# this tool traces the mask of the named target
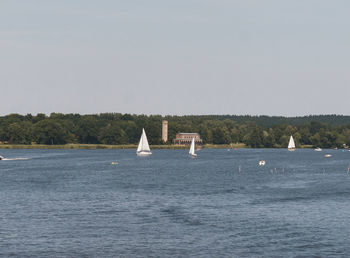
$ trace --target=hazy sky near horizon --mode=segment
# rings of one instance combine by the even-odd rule
[[[229,114],[278,115],[289,116],[315,114],[339,114],[350,115],[349,101],[350,91],[350,1],[346,0],[138,0],[30,0],[0,0],[0,116],[12,113],[90,113],[113,112],[145,114]]]

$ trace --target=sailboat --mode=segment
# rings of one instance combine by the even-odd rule
[[[148,156],[152,154],[152,151],[151,153],[147,138],[144,128],[143,128],[141,137],[139,143],[136,153],[139,156]]]
[[[291,134],[288,146],[288,150],[291,151],[295,151],[296,150],[295,145],[295,143],[292,135]]]
[[[195,154],[195,140],[196,139],[192,138],[191,147],[190,146],[189,154],[193,157],[197,157],[197,154]]]

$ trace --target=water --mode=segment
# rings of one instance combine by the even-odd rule
[[[350,151],[326,150],[319,152],[308,150],[298,150],[294,152],[270,149],[240,149],[236,151],[223,149],[204,149],[198,152],[198,158],[190,158],[186,150],[154,150],[152,156],[140,158],[135,155],[135,150],[0,150],[0,155],[9,158],[28,158],[28,160],[14,160],[0,161],[0,256],[41,257],[208,257],[298,257],[302,256],[347,257],[350,252],[350,175],[347,171],[350,161]],[[257,166],[260,159],[267,160],[264,167]],[[325,153],[333,154],[331,158],[324,158]],[[116,160],[118,165],[112,165]]]

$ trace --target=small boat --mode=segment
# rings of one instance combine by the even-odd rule
[[[322,151],[322,149],[318,147],[315,149],[313,150],[317,151]]]
[[[260,160],[259,162],[259,166],[264,166],[266,164],[265,160]]]
[[[144,129],[143,128],[142,133],[139,143],[136,153],[139,156],[148,156],[152,154],[152,153],[149,146],[146,134]]]
[[[288,151],[295,151],[296,150],[295,145],[295,143],[292,135],[291,134],[288,146]]]
[[[332,155],[330,154],[326,154],[325,157],[328,158],[332,157]]]
[[[197,157],[197,154],[195,154],[195,140],[196,139],[192,138],[191,146],[190,147],[189,154],[193,157]]]
[[[111,162],[111,165],[118,165],[118,162]]]

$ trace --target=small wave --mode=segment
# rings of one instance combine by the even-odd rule
[[[207,192],[202,193],[199,195],[221,195],[234,193],[238,193],[240,191],[237,189],[226,189],[222,190],[218,190]],[[241,188],[239,189],[244,189],[244,186],[243,188],[239,187]]]
[[[164,209],[161,209],[161,212],[167,214],[167,217],[170,218],[173,222],[178,223],[182,223],[187,224],[193,226],[197,226],[202,224],[202,222],[198,219],[194,218],[189,214],[185,213],[180,207],[172,206],[171,206]]]

